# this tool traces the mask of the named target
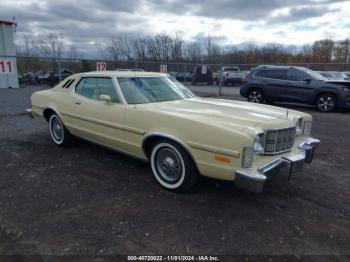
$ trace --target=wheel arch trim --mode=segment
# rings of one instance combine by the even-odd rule
[[[149,156],[147,155],[147,151],[145,147],[146,145],[146,141],[154,137],[158,137],[168,139],[173,141],[177,143],[181,146],[182,146],[185,151],[187,152],[194,163],[198,171],[198,166],[192,153],[190,149],[190,146],[188,145],[176,136],[174,135],[162,132],[153,132],[145,135],[142,141],[142,149],[145,155],[148,159],[149,161]]]
[[[175,136],[167,133],[161,132],[153,132],[145,135],[142,141],[142,148],[146,154],[145,149],[145,144],[148,139],[155,137],[160,137],[172,140],[175,142],[176,142],[186,149],[188,152],[189,150],[189,146],[186,145],[182,140]]]
[[[59,116],[62,122],[63,122],[61,114],[57,111],[59,110],[56,110],[56,108],[52,106],[46,106],[48,107],[43,107],[43,112],[42,110],[43,114],[43,117],[46,119],[44,111],[45,112],[47,110],[51,110]],[[48,119],[47,119],[48,122],[50,120]]]

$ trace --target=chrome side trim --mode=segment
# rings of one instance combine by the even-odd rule
[[[218,154],[224,155],[232,157],[239,158],[240,156],[240,152],[226,149],[224,149],[212,146],[201,144],[190,141],[188,141],[188,143],[191,147],[196,149],[205,151]]]
[[[88,117],[82,116],[76,114],[65,112],[61,112],[62,115],[74,118],[92,123],[116,129],[128,132],[140,135],[144,135],[146,132],[146,131],[138,129],[131,127],[115,124],[100,120],[94,119]]]
[[[116,148],[103,143],[99,142],[95,140],[84,137],[79,136],[79,138],[92,143],[116,152],[133,158],[140,160],[144,162],[148,162],[148,159],[144,157],[133,154],[125,151],[121,149]],[[76,128],[75,126],[74,128]]]

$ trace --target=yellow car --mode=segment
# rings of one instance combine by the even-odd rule
[[[311,163],[315,149],[320,141],[310,137],[312,119],[310,115],[301,112],[270,106],[230,100],[203,98],[198,97],[181,84],[167,75],[158,73],[142,72],[107,71],[76,74],[69,77],[52,89],[34,93],[31,98],[31,108],[27,111],[33,117],[42,116],[48,121],[50,134],[54,143],[59,146],[65,146],[71,142],[73,135],[150,162],[154,176],[161,186],[174,191],[184,191],[190,189],[201,175],[218,179],[235,181],[236,185],[247,190],[258,193],[262,191],[265,181],[273,174],[289,178],[303,167],[304,163]]]

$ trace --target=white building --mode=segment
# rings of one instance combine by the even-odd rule
[[[6,20],[0,20],[0,88],[19,88],[17,70],[16,53],[16,49],[14,44],[13,29],[15,22]]]

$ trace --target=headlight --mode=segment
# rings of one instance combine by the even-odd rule
[[[243,150],[243,156],[242,163],[242,167],[247,168],[251,168],[253,163],[254,148],[252,147],[244,147]]]
[[[308,136],[312,135],[311,134],[312,126],[312,122],[310,121],[305,121],[304,124],[303,131],[303,135]]]
[[[242,167],[247,168],[251,168],[253,164],[253,161],[254,155],[264,154],[264,149],[262,144],[264,134],[258,134],[255,138],[253,147],[245,147],[243,148],[243,152]]]
[[[348,87],[343,87],[343,91],[348,92],[350,92],[350,88]]]
[[[262,144],[263,142],[262,143],[263,138],[263,134],[258,134],[255,139],[254,144],[254,153],[255,155],[262,154],[264,153],[264,149]]]
[[[296,125],[296,135],[298,136],[302,134],[302,130],[303,118],[298,118]]]

